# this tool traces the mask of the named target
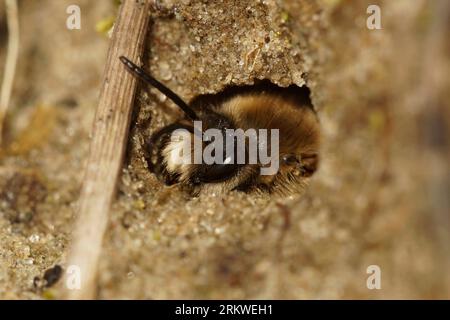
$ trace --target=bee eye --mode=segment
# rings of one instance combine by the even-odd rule
[[[212,165],[201,165],[201,166],[193,178],[194,183],[210,183],[221,182],[229,179],[238,173],[239,166],[234,164],[214,164]]]
[[[226,181],[237,174],[239,169],[239,165],[233,163],[233,158],[231,156],[223,158],[223,163],[204,164],[200,165],[195,178],[193,182],[200,183],[213,183]],[[223,147],[223,151],[226,156],[227,154],[227,148],[230,148],[226,143],[225,133],[222,142],[224,143]],[[207,139],[208,143],[215,143],[215,138]],[[210,155],[216,157],[215,150]]]

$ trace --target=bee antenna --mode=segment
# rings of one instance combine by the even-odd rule
[[[199,118],[195,112],[175,93],[157,80],[150,75],[143,69],[132,62],[128,58],[121,56],[120,58],[121,62],[125,65],[128,71],[146,83],[154,87],[175,103],[175,104],[183,110],[186,115],[193,120],[198,120]]]

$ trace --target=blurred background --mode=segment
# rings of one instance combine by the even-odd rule
[[[326,299],[399,299],[450,299],[449,120],[450,54],[450,3],[445,0],[352,1],[340,0],[300,0],[228,1],[162,0],[154,3],[144,59],[152,74],[188,100],[200,94],[217,92],[229,85],[251,84],[256,79],[268,79],[281,86],[308,85],[321,122],[323,137],[320,169],[302,194],[285,199],[242,194],[206,194],[192,199],[177,188],[165,187],[148,171],[142,158],[141,140],[176,117],[162,110],[170,106],[161,95],[143,90],[138,96],[126,160],[101,259],[97,298],[196,299]],[[109,41],[109,36],[119,5],[117,1],[18,0],[19,30],[19,52],[10,101],[5,117],[0,154],[0,299],[57,299],[55,265],[64,269],[89,143],[91,125],[97,104]],[[4,75],[9,36],[5,2],[0,0],[0,80]],[[81,10],[81,30],[69,30],[66,25],[68,5],[78,5]],[[381,290],[367,289],[367,266],[378,265],[381,270]],[[368,5],[380,6],[382,30],[367,29]]]

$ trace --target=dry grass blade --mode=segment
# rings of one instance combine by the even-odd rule
[[[0,148],[3,142],[2,136],[6,115],[10,102],[18,57],[19,51],[19,21],[17,0],[5,0],[6,5],[6,9],[8,29],[9,36],[8,37],[8,45],[6,61],[0,97]]]
[[[121,169],[126,146],[132,109],[137,85],[136,81],[126,70],[118,58],[123,55],[137,61],[142,52],[149,19],[149,1],[126,0],[121,6],[113,33],[108,56],[100,99],[95,118],[89,156],[79,202],[79,208],[68,265],[78,267],[81,272],[81,290],[68,290],[66,296],[70,299],[91,299],[95,297],[97,267],[102,245],[103,236],[107,227],[109,209],[115,192],[117,180]]]

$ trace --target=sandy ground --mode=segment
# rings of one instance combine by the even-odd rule
[[[439,1],[381,1],[383,30],[366,29],[366,9],[370,1],[216,1],[162,1],[155,7],[144,60],[154,75],[187,100],[206,93],[215,93],[231,85],[252,84],[255,79],[268,79],[279,85],[308,85],[321,122],[323,138],[320,169],[301,194],[287,198],[232,193],[203,193],[194,199],[177,187],[164,187],[146,168],[141,149],[143,139],[181,115],[158,92],[142,90],[137,100],[127,157],[104,246],[99,273],[98,299],[255,298],[293,299],[354,298],[450,298],[449,257],[450,230],[448,192],[450,181],[448,169],[449,125],[448,91],[449,77],[448,11],[437,9]],[[0,298],[57,299],[57,289],[43,287],[41,280],[48,269],[60,264],[64,269],[89,140],[109,39],[95,31],[96,23],[117,13],[113,1],[79,1],[82,12],[82,30],[70,31],[65,28],[66,8],[72,1],[49,0],[25,1],[21,1],[21,55],[6,134],[7,144],[0,154]],[[382,290],[368,290],[366,268],[377,264],[382,270]],[[6,36],[3,17],[0,21],[0,58],[4,59]],[[443,26],[435,23],[447,13]]]

